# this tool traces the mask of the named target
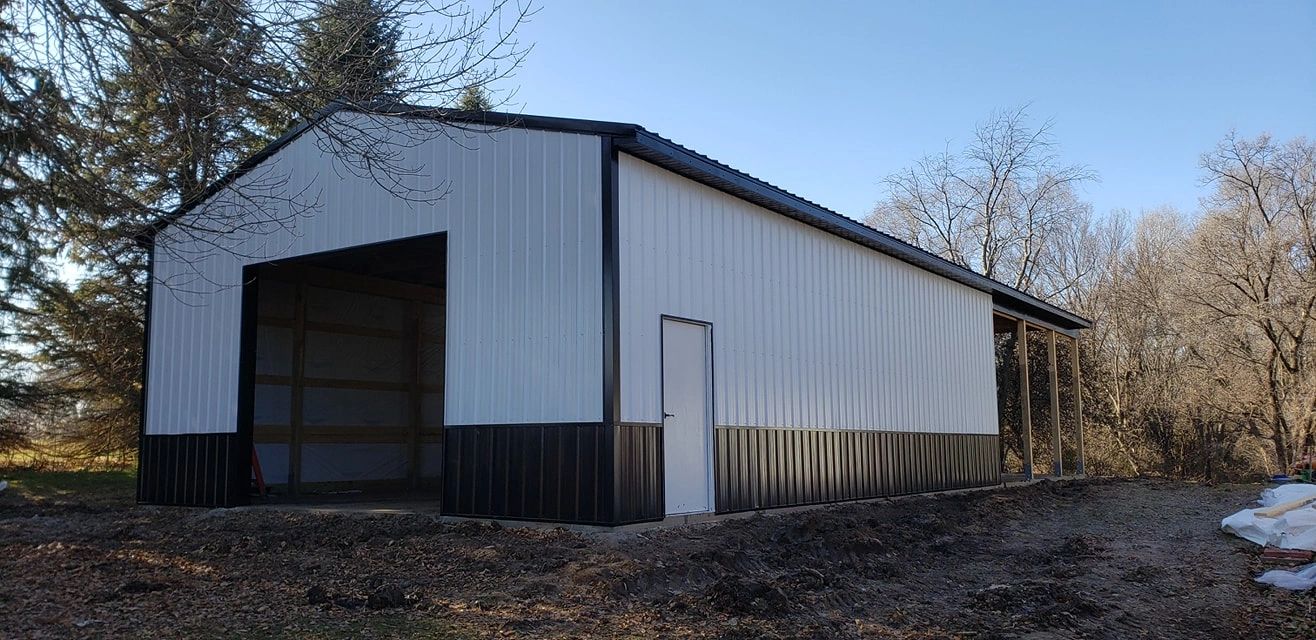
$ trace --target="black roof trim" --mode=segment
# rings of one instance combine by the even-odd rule
[[[210,199],[224,188],[259,165],[293,140],[312,128],[332,114],[344,108],[342,105],[334,104],[323,109],[308,120],[299,123],[288,130],[227,173],[195,197],[183,203],[173,211],[152,223],[148,227],[137,234],[134,239],[141,246],[148,247],[153,243],[155,235],[192,209]]]
[[[388,115],[439,120],[449,124],[509,128],[522,128],[596,135],[629,136],[643,128],[636,124],[536,115],[528,115],[500,112],[477,112],[438,108],[419,107],[402,104],[389,104],[371,107],[369,111],[372,115]]]
[[[209,186],[200,194],[154,222],[135,236],[137,243],[143,246],[149,246],[158,232],[192,209],[211,198],[221,190],[262,163],[285,146],[338,111],[354,111],[378,115],[439,120],[452,123],[503,128],[522,128],[625,137],[643,128],[633,124],[497,112],[475,112],[408,105],[403,103],[381,103],[359,108],[345,103],[334,103],[294,126],[241,163],[237,167]]]
[[[928,252],[761,180],[734,169],[641,128],[633,139],[620,141],[620,147],[632,154],[713,187],[853,241],[952,280],[991,294],[994,303],[1008,309],[1014,309],[1065,330],[1088,328],[1091,324],[1088,320]]]
[[[965,285],[991,294],[994,305],[1023,314],[1067,331],[1091,327],[1091,321],[956,264],[673,142],[636,124],[495,112],[474,112],[391,103],[358,108],[342,104],[332,105],[285,133],[207,189],[204,193],[155,223],[139,237],[139,241],[149,242],[157,232],[267,159],[284,146],[337,111],[350,110],[382,115],[440,120],[458,125],[524,128],[614,137],[619,148],[635,156],[699,182],[832,233]]]
[[[1079,334],[1079,329],[1074,329],[1059,327],[1052,322],[1043,320],[1027,311],[1022,311],[1017,308],[1007,308],[994,301],[993,308],[994,315],[1007,316],[1016,320],[1022,320],[1032,325],[1048,328],[1054,330],[1060,334],[1073,338],[1077,338]]]

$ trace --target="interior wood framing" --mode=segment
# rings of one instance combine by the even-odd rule
[[[302,427],[298,438],[303,444],[382,443],[413,443],[418,435],[421,442],[434,443],[442,441],[443,431],[442,427],[422,427],[418,430],[413,426],[389,427],[371,425],[318,425]],[[254,426],[254,442],[261,444],[289,444],[292,428],[288,425],[260,424]]]
[[[273,280],[281,280],[301,284],[362,293],[373,295],[419,301],[432,304],[442,304],[442,290],[433,287],[326,268],[294,264],[283,264],[263,272],[261,276]]]
[[[443,426],[424,426],[423,421],[423,404],[426,394],[438,396],[440,416],[444,401],[444,374],[442,366],[435,382],[427,384],[424,379],[422,352],[425,346],[423,304],[437,305],[440,319],[446,315],[443,289],[434,287],[306,265],[285,264],[262,271],[260,277],[292,283],[295,287],[292,318],[263,314],[258,317],[258,325],[291,329],[293,335],[291,375],[255,375],[255,385],[288,386],[291,397],[288,424],[253,424],[253,442],[259,444],[287,444],[289,448],[288,476],[285,485],[291,497],[303,493],[305,488],[301,482],[302,446],[306,444],[408,443],[408,477],[401,483],[411,490],[420,487],[421,444],[443,443]],[[404,340],[409,358],[406,364],[407,381],[398,382],[311,377],[305,375],[307,331]],[[405,392],[407,396],[407,424],[403,426],[352,425],[305,425],[304,392],[309,388]],[[406,302],[403,325],[395,329],[307,320],[307,290],[310,286],[400,299]],[[446,332],[445,323],[439,322],[437,341],[442,345]]]

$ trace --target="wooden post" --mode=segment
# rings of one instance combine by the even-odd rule
[[[1053,475],[1059,477],[1063,476],[1063,461],[1060,416],[1060,412],[1056,334],[1055,330],[1048,330],[1048,361],[1050,409],[1052,427]]]
[[[410,462],[408,474],[410,488],[414,490],[419,486],[422,443],[422,357],[421,350],[423,346],[422,331],[422,315],[420,302],[413,300],[407,303],[406,325],[404,331],[406,338],[406,347],[410,356],[407,365],[410,369],[408,379],[409,417],[409,428]]]
[[[1072,383],[1075,418],[1076,473],[1080,476],[1085,475],[1083,429],[1083,412],[1079,349],[1079,338],[1073,337],[1071,344],[1071,359]]]
[[[1027,341],[1027,323],[1023,320],[1017,320],[1017,351],[1020,373],[1020,389],[1021,421],[1024,474],[1026,480],[1034,479],[1033,469],[1031,415],[1031,402],[1029,382],[1029,373]]]
[[[298,282],[295,289],[293,332],[292,365],[290,380],[291,401],[290,406],[288,489],[290,495],[298,495],[300,482],[302,454],[305,363],[306,288],[305,282]]]

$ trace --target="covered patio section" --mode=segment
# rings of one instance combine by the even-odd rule
[[[1056,477],[1085,475],[1079,330],[1088,324],[1077,317],[1042,318],[1018,312],[997,303],[993,312],[993,333],[996,356],[997,405],[1001,450],[1002,477],[1008,480],[1031,480],[1041,474]],[[1037,375],[1044,369],[1046,376]]]

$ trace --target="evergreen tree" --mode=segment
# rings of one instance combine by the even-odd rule
[[[52,251],[45,239],[51,231],[48,219],[40,214],[49,201],[45,175],[54,142],[55,123],[66,114],[68,104],[47,72],[24,64],[9,54],[23,35],[10,23],[0,19],[0,453],[29,444],[32,413],[49,407],[53,399],[46,388],[35,381],[36,371],[26,362],[29,354],[25,349],[24,319],[30,314],[28,288],[49,275],[44,263]],[[5,15],[12,2],[0,0],[0,15]]]
[[[33,383],[46,401],[39,414],[45,421],[45,436],[57,439],[63,452],[87,459],[119,458],[135,449],[142,394],[140,379],[142,360],[145,272],[138,263],[114,271],[97,264],[98,270],[71,284],[54,278],[39,286],[32,308],[20,323],[32,349],[27,358],[38,374]]]
[[[246,27],[245,5],[231,0],[172,0],[163,7],[157,22],[178,40],[187,43],[195,55],[185,55],[170,47],[136,42],[119,51],[118,68],[100,84],[101,98],[81,115],[75,135],[79,151],[91,157],[82,175],[55,169],[48,177],[62,225],[48,241],[63,260],[77,267],[78,277],[72,283],[50,271],[27,281],[22,312],[13,316],[27,346],[28,361],[39,374],[33,382],[55,402],[43,412],[65,441],[80,446],[82,455],[102,457],[130,450],[135,445],[141,394],[140,376],[148,273],[146,255],[131,239],[161,213],[198,197],[206,187],[271,138],[261,124],[273,118],[269,109],[246,89],[201,69],[198,56],[246,67],[259,64],[259,35]],[[92,181],[119,197],[107,203],[90,198],[82,186]]]
[[[321,7],[314,18],[303,27],[298,53],[306,80],[316,93],[356,104],[363,104],[375,101],[402,101],[405,97],[402,85],[404,74],[398,48],[403,32],[397,18],[391,16],[386,6],[378,0],[333,0]]]
[[[458,101],[457,108],[461,110],[470,111],[489,111],[493,109],[493,105],[485,91],[478,85],[467,86],[461,95]]]
[[[410,99],[432,104],[447,104],[461,80],[483,69],[488,77],[502,77],[519,65],[527,50],[511,36],[530,9],[499,0],[485,11],[470,11],[463,2],[377,4],[371,0],[286,0],[274,8],[249,9],[248,0],[162,0],[152,3],[87,0],[0,0],[0,45],[0,451],[5,447],[6,425],[65,425],[88,446],[85,454],[103,454],[135,443],[145,292],[147,288],[146,255],[131,239],[203,189],[289,124],[310,117],[331,100],[369,101]],[[253,217],[281,225],[316,208],[264,182],[241,190],[233,207],[196,213],[174,223],[175,231],[199,243],[202,251],[228,251],[226,243],[210,241],[236,229],[249,230]],[[411,169],[378,144],[396,133],[388,124],[362,130],[326,123],[316,131],[346,168],[376,178]],[[436,25],[433,31],[402,32],[401,25],[415,22]],[[162,236],[158,251],[176,251],[181,247]],[[69,82],[62,95],[49,80]],[[406,186],[398,185],[398,195],[415,196]]]
[[[104,172],[100,177],[150,210],[147,215],[185,203],[243,159],[267,143],[272,137],[263,125],[275,118],[274,112],[242,86],[205,71],[199,66],[198,57],[245,67],[260,66],[261,35],[247,27],[247,5],[240,0],[170,0],[157,21],[178,39],[189,43],[195,55],[182,55],[168,46],[133,44],[120,52],[121,62],[116,73],[105,79],[100,109],[91,118],[99,129],[97,166]],[[116,236],[124,237],[151,220],[124,219],[120,214],[116,222],[125,226]]]

